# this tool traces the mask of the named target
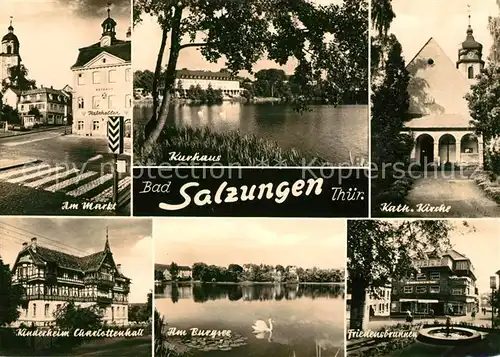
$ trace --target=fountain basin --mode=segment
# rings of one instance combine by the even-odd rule
[[[426,343],[444,345],[452,345],[467,344],[476,341],[483,339],[481,335],[478,331],[464,327],[454,326],[449,330],[449,335],[447,335],[447,328],[444,326],[435,326],[437,327],[432,327],[421,329],[417,338],[418,341]]]

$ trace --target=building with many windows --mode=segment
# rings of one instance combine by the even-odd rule
[[[391,303],[391,313],[396,314],[403,313],[409,310],[413,313],[427,315],[433,310],[436,315],[466,315],[477,310],[479,302],[478,290],[476,286],[476,277],[474,268],[470,260],[464,255],[454,250],[450,250],[439,257],[430,257],[429,259],[414,261],[419,270],[405,281],[393,283]]]
[[[210,87],[216,90],[222,91],[224,99],[239,98],[244,89],[240,87],[240,78],[233,76],[230,72],[224,71],[215,72],[209,71],[197,71],[184,69],[176,71],[176,90],[181,90],[185,91],[192,87],[200,86],[203,91]]]
[[[13,284],[20,284],[24,291],[18,324],[22,323],[37,326],[50,326],[55,320],[54,313],[68,302],[73,301],[76,305],[87,307],[94,305],[98,306],[103,316],[103,321],[111,324],[122,325],[128,324],[128,299],[130,280],[121,273],[121,264],[115,264],[107,236],[104,249],[96,253],[80,257],[44,247],[39,245],[36,238],[32,238],[30,243],[24,243],[12,267]]]
[[[46,125],[62,125],[67,123],[70,115],[71,115],[71,92],[67,92],[64,90],[57,90],[52,87],[46,88],[42,86],[39,88],[19,92],[19,100],[17,106],[18,111],[21,118],[33,115],[33,110],[36,109],[39,114],[36,118],[38,124]]]
[[[105,136],[107,132],[107,121],[109,116],[124,116],[128,124],[128,132],[132,113],[133,92],[132,85],[130,28],[127,34],[127,40],[121,40],[116,37],[116,22],[111,16],[108,8],[108,16],[102,23],[102,35],[100,41],[87,47],[80,48],[78,57],[75,64],[71,68],[74,77],[73,110],[73,133],[86,136]]]

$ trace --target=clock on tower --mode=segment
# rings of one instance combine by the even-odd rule
[[[110,10],[108,7],[107,13],[108,11],[108,16],[103,22],[101,25],[103,31],[100,43],[102,48],[103,47],[112,45],[116,35],[116,27],[117,23],[111,18],[110,14]]]

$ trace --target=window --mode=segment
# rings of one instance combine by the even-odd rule
[[[7,54],[12,54],[12,48],[9,44],[7,47]]]
[[[473,66],[469,66],[468,69],[468,79],[473,79],[474,77],[474,70]]]
[[[99,84],[101,83],[100,72],[93,72],[92,75],[93,80],[93,84]]]
[[[36,304],[33,304],[33,317],[36,317]]]
[[[78,80],[77,78],[78,85],[84,85],[84,75],[81,73],[78,74]]]
[[[94,96],[93,99],[92,105],[93,109],[99,109],[100,107],[100,102],[101,96]]]
[[[439,280],[440,278],[440,273],[438,272],[431,272],[430,275],[430,280]]]
[[[426,280],[427,278],[426,274],[424,273],[419,273],[418,275],[417,273],[416,279],[419,280]]]
[[[131,80],[131,69],[129,68],[128,67],[125,71],[125,80],[126,82],[130,82]]]
[[[456,263],[456,269],[459,270],[468,270],[469,266],[468,268],[468,263],[465,261],[460,261]]]
[[[111,109],[115,109],[116,105],[116,101],[115,100],[116,96],[114,95],[109,95],[108,98],[108,108]]]
[[[108,79],[109,83],[115,83],[116,81],[116,70],[109,70],[108,75]]]
[[[84,98],[80,97],[77,99],[78,103],[78,108],[80,109],[84,109]]]
[[[436,293],[434,294],[440,293],[440,286],[430,286],[429,288],[429,292],[432,293]]]
[[[416,293],[423,294],[421,293],[425,293],[427,292],[427,288],[424,286],[417,286],[416,289]]]
[[[456,288],[452,289],[452,295],[463,295],[463,289],[459,288]]]
[[[44,315],[45,317],[49,317],[49,304],[45,304],[44,311]]]
[[[131,108],[132,106],[132,96],[129,94],[128,93],[125,97],[125,107],[127,108]]]
[[[78,121],[78,130],[84,130],[84,121]]]
[[[403,290],[405,294],[406,293],[412,293],[413,291],[413,287],[411,286],[405,286]]]
[[[98,120],[94,120],[93,123],[93,131],[98,131],[99,129],[100,124]]]

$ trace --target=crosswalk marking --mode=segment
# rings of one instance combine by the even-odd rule
[[[26,187],[37,188],[43,185],[53,181],[58,181],[63,178],[79,172],[81,170],[74,168],[73,169],[58,173],[56,175],[45,177],[41,179],[34,181],[25,184]]]
[[[50,167],[49,165],[45,164],[41,164],[37,165],[32,165],[12,170],[5,172],[0,173],[0,179],[7,179],[20,175],[26,174],[32,171],[45,169]]]
[[[56,172],[64,170],[64,167],[60,166],[58,167],[54,167],[44,170],[38,171],[34,173],[26,175],[23,175],[19,177],[7,180],[7,182],[12,183],[18,183],[26,181],[40,177],[45,177],[49,174],[58,173]]]
[[[111,200],[113,193],[113,187],[111,186],[106,189],[99,194],[92,198],[91,197],[91,201],[98,202],[107,202]],[[118,182],[118,190],[119,192],[129,187],[130,187],[131,182],[131,178],[128,176]]]
[[[95,180],[94,180],[75,189],[67,193],[67,195],[75,197],[78,197],[96,188],[112,178],[114,176],[111,174],[107,174],[102,176],[101,176]]]
[[[95,172],[89,171],[91,172],[86,172],[74,177],[55,184],[44,189],[47,191],[54,192],[61,190],[72,185],[76,184],[82,180],[92,177],[97,175],[97,172]]]
[[[79,198],[83,201],[101,203],[106,203],[112,201],[113,191],[113,173],[101,173],[94,171],[83,172],[79,169],[75,167],[71,168],[61,165],[54,166],[46,164],[39,160],[26,160],[23,162],[20,160],[7,160],[2,159],[0,162],[0,181],[11,183],[34,189],[42,189],[49,192],[60,192],[68,196]],[[130,202],[130,195],[124,192],[131,189],[131,177],[127,176],[118,181],[118,192]]]

